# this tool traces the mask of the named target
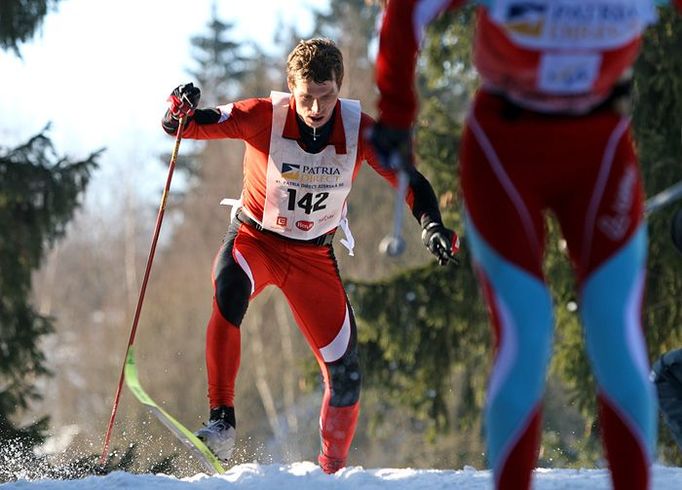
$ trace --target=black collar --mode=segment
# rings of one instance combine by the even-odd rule
[[[301,137],[300,142],[304,150],[310,153],[318,153],[329,144],[330,136],[332,132],[334,119],[334,115],[333,113],[328,122],[318,128],[310,128],[297,114],[296,119]]]

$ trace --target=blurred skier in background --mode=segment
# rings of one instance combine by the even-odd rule
[[[518,490],[529,488],[541,436],[541,405],[553,339],[553,306],[542,268],[545,245],[545,212],[552,212],[560,224],[577,279],[586,344],[598,386],[598,403],[604,444],[615,489],[645,489],[651,486],[650,468],[656,444],[656,397],[648,376],[649,368],[641,322],[648,231],[643,220],[643,186],[631,135],[628,111],[632,66],[638,54],[644,30],[657,19],[654,0],[485,0],[478,2],[474,62],[483,82],[469,114],[460,147],[460,180],[465,203],[467,234],[479,279],[487,301],[496,336],[494,365],[489,384],[485,420],[488,455],[497,488]],[[377,64],[377,83],[380,91],[379,119],[370,136],[382,161],[410,162],[408,158],[391,158],[410,146],[411,128],[417,113],[417,96],[414,84],[416,60],[426,26],[443,12],[463,6],[464,0],[390,0],[384,13]],[[682,0],[673,0],[680,9]]]

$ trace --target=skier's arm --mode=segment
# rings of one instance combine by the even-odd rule
[[[162,120],[162,127],[167,134],[174,135],[177,131],[180,116],[185,116],[185,124],[182,137],[192,139],[209,139],[230,138],[247,139],[261,126],[251,127],[260,120],[259,113],[265,99],[248,99],[212,108],[196,108],[200,97],[199,89],[187,83],[176,88],[168,98],[169,106]],[[188,91],[192,96],[184,94]]]
[[[441,221],[441,217],[436,196],[431,185],[421,173],[414,169],[410,181],[405,197],[405,201],[412,211],[413,216],[421,223],[423,215],[434,221]],[[398,184],[398,179],[396,171],[388,168],[381,164],[380,160],[370,142],[364,138],[360,138],[358,151],[359,157],[358,162],[366,161],[372,168],[376,172],[390,184],[393,188],[397,188]],[[374,126],[374,120],[363,112],[360,132],[362,134]]]
[[[438,2],[426,0],[389,0],[383,19],[380,35],[380,42],[376,65],[376,80],[379,91],[379,120],[368,135],[384,166],[405,168],[411,165],[411,135],[410,130],[417,113],[417,95],[414,82],[417,57],[426,26],[444,12],[462,6],[467,0],[449,0]],[[479,4],[490,0],[478,0]]]
[[[410,172],[410,177],[409,184],[405,198],[405,202],[410,208],[415,219],[421,223],[425,220],[430,221],[442,221],[441,215],[438,206],[438,202],[432,187],[426,178],[416,169],[412,168]],[[383,178],[394,188],[397,188],[398,182],[397,175],[395,171],[387,169],[379,163],[373,152],[369,152],[366,158],[367,163]]]
[[[389,0],[381,26],[379,49],[376,66],[377,85],[380,91],[379,108],[379,118],[382,123],[395,128],[408,128],[414,120],[417,110],[417,98],[414,83],[416,61],[424,30],[429,23],[445,11],[459,7],[464,4],[466,0],[452,0],[448,2],[430,2],[426,0]]]
[[[192,115],[185,116],[185,128],[183,131],[183,137],[188,138],[196,138],[196,126],[212,124],[218,123],[220,119],[220,111],[216,108],[206,108],[204,109],[196,109]],[[165,132],[172,135],[176,133],[179,122],[177,118],[173,116],[169,108],[162,119],[162,126]]]
[[[413,214],[422,227],[422,242],[437,259],[442,266],[449,261],[456,261],[454,255],[459,249],[459,239],[456,233],[444,226],[435,193],[430,183],[417,169],[412,166],[408,169],[409,175],[409,183],[405,199]],[[398,184],[398,178],[395,171],[387,168],[379,162],[378,158],[368,142],[363,140],[360,144],[360,156],[395,189]],[[363,126],[368,127],[373,123],[369,117],[363,114],[365,118]]]

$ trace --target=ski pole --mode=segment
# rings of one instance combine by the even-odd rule
[[[681,198],[682,198],[682,181],[669,187],[648,199],[645,204],[645,215],[647,216],[661,208]]]
[[[408,172],[404,169],[399,160],[402,157],[396,152],[391,155],[391,167],[399,169],[397,173],[398,183],[395,193],[394,210],[394,220],[392,233],[384,237],[380,243],[379,248],[381,253],[390,257],[396,257],[401,255],[406,248],[406,244],[402,234],[403,209],[405,205],[404,201],[407,191],[409,180]]]
[[[125,361],[128,356],[128,352],[133,344],[135,338],[147,284],[149,277],[167,201],[169,191],[182,136],[182,132],[184,124],[185,116],[179,117],[179,124],[175,139],[174,145],[170,159],[167,177],[157,216],[156,223],[145,271],[140,291],[124,360],[120,375],[110,418],[105,436],[104,444],[99,463],[102,467],[105,464],[109,447],[112,431],[118,407],[124,379]]]

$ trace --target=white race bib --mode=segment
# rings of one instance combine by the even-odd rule
[[[335,145],[328,145],[321,152],[314,154],[305,152],[296,141],[282,136],[289,107],[290,94],[272,91],[273,117],[267,172],[267,182],[262,224],[264,228],[294,239],[307,240],[315,238],[337,228],[344,215],[346,199],[351,188],[357,152],[361,112],[359,101],[341,99],[341,113],[346,139],[346,154],[337,154]]]
[[[600,54],[558,54],[546,53],[541,56],[538,72],[538,86],[544,93],[559,95],[587,92],[591,89],[599,74],[602,58]]]
[[[648,25],[656,21],[656,12],[653,0],[492,0],[490,11],[492,20],[501,27],[512,40],[521,47],[538,50],[609,50],[623,46],[638,37]]]

